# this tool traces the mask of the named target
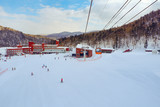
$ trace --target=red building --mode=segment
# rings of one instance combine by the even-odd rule
[[[9,56],[18,55],[22,54],[23,50],[22,48],[17,48],[13,49],[7,49],[7,55]]]
[[[46,44],[44,43],[40,44],[36,44],[33,42],[29,42],[28,45],[30,47],[23,47],[23,46],[19,44],[17,47],[18,48],[7,49],[7,55],[10,56],[16,55],[29,54],[39,54],[43,53],[43,54],[58,53],[66,53],[64,52],[69,51],[71,50],[67,47],[59,47],[59,40],[58,42],[57,40],[55,45]]]
[[[17,48],[7,49],[7,52],[6,52],[8,56],[19,55],[21,55],[23,52],[22,45],[20,44],[16,46],[18,47]]]
[[[84,57],[84,49],[82,48],[76,48],[76,57],[79,58]],[[87,49],[85,50],[86,52],[86,56],[87,58],[92,57],[92,50]]]
[[[145,52],[152,52],[152,49],[146,49]]]
[[[23,48],[23,53],[28,54],[32,54],[34,53],[30,50],[32,49],[28,47],[24,47],[26,48]]]
[[[111,53],[115,51],[114,49],[106,49],[96,48],[95,51],[96,54],[109,53]]]
[[[111,53],[115,51],[114,49],[102,49],[102,53]]]

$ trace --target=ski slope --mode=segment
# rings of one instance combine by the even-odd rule
[[[5,62],[1,60],[0,63],[0,73],[4,70],[9,69],[8,70],[0,74],[0,107],[160,107],[160,55],[147,54],[143,52],[137,52],[127,53],[115,52],[112,54],[102,54],[102,58],[94,61],[90,61],[82,62],[76,59],[68,57],[63,56],[68,54],[62,54],[54,55],[56,54],[44,55],[27,55],[26,57],[22,56],[15,56]],[[61,78],[65,79],[63,83],[60,82]],[[47,66],[47,68],[42,68],[43,65]],[[16,70],[12,70],[15,66]],[[31,76],[31,72],[35,73]],[[48,67],[49,71],[46,71]]]

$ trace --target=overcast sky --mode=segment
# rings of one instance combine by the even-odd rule
[[[84,32],[88,13],[89,10],[90,0],[1,0],[0,3],[0,25],[7,27],[10,27],[17,30],[30,34],[46,34],[57,33],[65,31],[73,32],[78,31]],[[87,32],[88,31],[102,30],[111,18],[118,10],[127,0],[93,0],[93,4],[89,23]],[[137,13],[156,0],[143,0],[135,7],[136,8],[132,11],[118,23],[113,27],[115,27],[123,25],[123,24]],[[131,0],[131,1],[128,5],[121,13],[111,24],[108,28],[110,27],[121,17],[140,0]],[[160,9],[160,0],[153,5],[137,17],[134,20],[139,18],[144,15],[151,12],[151,11]]]

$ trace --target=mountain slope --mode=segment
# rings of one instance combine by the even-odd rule
[[[124,25],[120,27],[114,28],[107,30],[96,32],[87,33],[87,34],[74,37],[75,36],[72,36],[68,38],[64,38],[60,39],[60,43],[64,45],[70,45],[75,46],[79,43],[85,42],[86,43],[93,47],[103,47],[122,48],[160,48],[160,10],[156,10],[158,11],[154,11],[144,16],[137,20],[126,25]]]
[[[82,34],[82,32],[63,32],[59,33],[56,33],[48,35],[46,37],[58,39],[62,38],[67,37],[78,35]]]
[[[26,57],[15,56],[5,62],[0,60],[0,72],[8,68],[9,70],[0,75],[0,107],[160,107],[160,76],[159,63],[160,59],[159,55],[146,54],[143,52],[141,53],[134,51],[131,53],[122,54],[121,52],[115,51],[112,55],[102,54],[102,58],[98,60],[90,60],[94,57],[88,59],[84,62],[81,61],[84,59],[77,59],[68,57],[64,57],[70,53],[62,54],[50,54],[41,56],[37,55],[26,55]],[[45,64],[47,67],[47,69],[41,67]],[[16,70],[12,71],[12,67],[16,67]],[[62,77],[64,82],[60,83]],[[31,76],[31,72],[33,72],[34,76]],[[49,68],[49,72],[46,70]]]
[[[0,26],[0,47],[6,47],[13,46],[13,47],[20,43],[21,42],[23,44],[28,44],[28,41],[32,41],[36,43],[43,43],[41,42],[48,43],[52,43],[56,42],[52,39],[38,35],[35,35],[25,34],[19,31],[6,27]]]

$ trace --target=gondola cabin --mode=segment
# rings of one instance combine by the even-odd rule
[[[102,49],[100,48],[96,48],[95,51],[96,54],[102,54]]]

